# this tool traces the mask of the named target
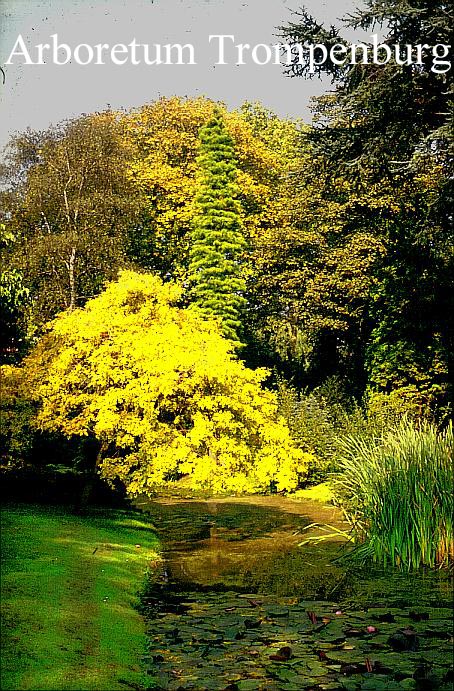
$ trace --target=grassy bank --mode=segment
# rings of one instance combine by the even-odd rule
[[[46,691],[57,690],[112,691],[139,686],[143,679],[140,659],[144,652],[145,639],[143,621],[133,606],[150,560],[156,559],[157,542],[150,524],[138,514],[108,510],[88,516],[73,516],[62,509],[34,505],[2,507],[2,561],[1,574],[3,646],[1,672],[1,691]]]

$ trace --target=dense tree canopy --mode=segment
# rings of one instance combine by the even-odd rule
[[[453,124],[453,73],[447,51],[454,38],[453,7],[443,0],[363,0],[360,8],[345,19],[346,29],[376,32],[370,45],[389,59],[336,60],[349,43],[338,26],[324,27],[303,8],[281,32],[294,47],[295,63],[287,68],[293,77],[314,77],[312,61],[300,62],[301,45],[319,52],[314,75],[332,78],[333,91],[313,100],[313,124],[276,116],[259,104],[245,104],[234,112],[206,98],[162,98],[127,112],[101,112],[82,116],[40,132],[28,131],[13,138],[0,173],[0,362],[1,396],[0,467],[13,485],[51,479],[53,495],[63,475],[82,506],[90,496],[96,475],[132,497],[171,489],[217,493],[288,492],[327,478],[352,527],[353,558],[409,567],[451,565],[454,550],[452,527],[452,434],[454,341]]]
[[[185,277],[188,265],[189,239],[192,228],[195,198],[198,184],[197,179],[200,129],[209,122],[215,110],[222,116],[226,129],[234,144],[237,170],[236,180],[243,224],[248,242],[261,246],[263,232],[282,223],[286,213],[287,191],[282,184],[287,176],[300,165],[300,123],[282,120],[261,106],[246,104],[238,111],[230,112],[222,105],[203,98],[187,100],[176,98],[162,99],[125,115],[125,127],[134,152],[130,165],[130,176],[136,191],[143,198],[143,222],[131,235],[130,257],[137,263],[149,270],[158,271],[161,276]]]
[[[321,152],[332,164],[344,167],[348,163],[349,174],[389,175],[394,163],[399,168],[411,160],[416,151],[431,152],[435,142],[438,158],[450,148],[449,126],[452,122],[453,70],[433,70],[436,60],[428,46],[423,52],[421,64],[415,65],[416,55],[413,56],[413,64],[397,64],[393,50],[391,61],[386,64],[352,64],[347,60],[344,65],[339,65],[329,59],[315,69],[317,73],[328,73],[335,83],[335,93],[318,99],[315,107],[319,125],[311,133]],[[365,0],[361,7],[348,16],[345,22],[349,28],[384,33],[383,43],[390,46],[399,45],[404,59],[406,45],[453,46],[454,32],[454,18],[452,6],[443,0]],[[289,41],[298,42],[310,41],[328,47],[348,43],[337,26],[324,27],[306,11],[302,10],[291,24],[282,29]],[[292,74],[307,77],[309,73],[309,64],[294,64]]]
[[[215,168],[229,149],[224,188],[235,216],[235,251],[224,255],[235,275],[235,338],[241,321],[242,358],[252,366],[269,366],[292,380],[297,387],[315,388],[334,375],[359,400],[366,392],[395,393],[440,417],[450,413],[453,341],[452,239],[449,110],[450,75],[431,72],[427,62],[419,69],[396,66],[359,65],[333,70],[328,62],[323,68],[336,80],[334,93],[315,100],[315,126],[278,118],[257,103],[232,112],[208,99],[164,98],[128,113],[102,113],[86,116],[43,133],[27,133],[13,141],[7,175],[8,184],[2,193],[8,229],[17,240],[0,250],[30,298],[28,334],[65,308],[81,307],[124,267],[156,272],[164,281],[175,280],[185,287],[182,300],[187,305],[201,259],[216,259],[208,270],[225,272],[210,249],[206,253],[204,224],[221,203],[212,193]],[[431,21],[440,28],[440,40],[446,39],[444,9],[423,6],[414,14],[405,3],[372,3],[351,22],[368,28],[386,12],[390,42],[422,35]],[[343,41],[336,29],[325,30],[304,11],[286,33],[293,40]],[[412,96],[425,100],[416,125],[404,99],[397,105],[393,77],[401,86],[406,79]],[[221,120],[226,130],[206,140],[200,151],[199,135]],[[394,100],[393,125],[389,129],[388,100]],[[433,99],[423,86],[425,77],[433,86]]]
[[[0,266],[0,323],[1,327],[0,338],[0,364],[6,362],[14,362],[20,352],[24,350],[27,329],[26,314],[29,301],[29,290],[25,287],[22,273],[13,267]],[[16,241],[13,234],[8,232],[4,224],[0,224],[0,248],[5,249]]]
[[[422,406],[446,414],[452,402],[453,302],[452,162],[452,71],[433,70],[434,55],[425,48],[421,65],[400,65],[392,58],[387,65],[361,64],[340,66],[327,61],[317,69],[332,76],[335,86],[333,93],[317,100],[314,106],[316,123],[308,135],[314,158],[318,162],[324,182],[322,207],[332,200],[337,204],[341,216],[349,215],[342,234],[342,242],[366,232],[379,251],[380,262],[372,263],[372,280],[367,288],[360,329],[355,324],[354,331],[360,350],[354,356],[357,363],[364,362],[368,386],[387,392],[397,389],[416,395]],[[451,7],[443,2],[368,0],[347,22],[351,27],[372,30],[382,27],[387,45],[452,44],[454,21]],[[311,41],[329,46],[346,42],[336,27],[324,28],[304,9],[292,24],[282,29],[290,41]],[[294,65],[295,75],[307,76],[309,67]],[[360,283],[369,272],[359,269]],[[340,316],[344,310],[336,308],[335,314]],[[337,248],[330,255],[334,260]]]
[[[13,140],[4,173],[6,186],[2,196],[3,207],[8,216],[8,225],[17,240],[5,257],[13,267],[21,271],[31,294],[34,320],[40,325],[61,310],[78,306],[101,289],[105,279],[113,277],[126,260],[125,239],[128,228],[134,223],[136,204],[127,175],[127,140],[121,133],[121,125],[116,114],[108,112],[84,116],[43,132],[27,132]]]

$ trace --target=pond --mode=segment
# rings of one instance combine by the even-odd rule
[[[151,515],[164,548],[164,560],[151,579],[142,607],[148,624],[149,654],[146,661],[156,689],[253,691],[344,689],[453,689],[452,584],[446,572],[410,574],[374,569],[347,568],[340,558],[345,550],[345,540],[334,530],[323,543],[300,545],[308,536],[320,534],[320,528],[307,528],[313,524],[327,524],[338,530],[347,529],[337,508],[310,501],[295,501],[279,495],[195,500],[176,498],[137,501],[137,506]]]

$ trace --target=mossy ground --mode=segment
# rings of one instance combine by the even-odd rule
[[[1,671],[1,690],[6,691],[19,690],[23,691],[82,690],[113,691],[141,685],[144,680],[141,659],[145,650],[144,622],[134,607],[147,570],[157,555],[158,543],[149,520],[131,512],[105,510],[85,516],[71,515],[63,508],[22,505],[9,505],[2,508],[2,562],[1,573],[3,649]]]

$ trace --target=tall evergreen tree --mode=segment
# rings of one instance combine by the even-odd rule
[[[237,170],[234,144],[219,113],[215,111],[213,117],[200,131],[200,146],[197,160],[198,168],[197,191],[195,199],[195,209],[191,239],[189,271],[190,295],[192,302],[200,307],[207,315],[219,318],[225,336],[237,342],[241,340],[242,313],[245,307],[245,281],[242,275],[241,258],[246,245],[241,215],[241,205],[238,199],[239,192],[236,182]]]
[[[332,62],[330,50],[337,45],[350,45],[336,26],[325,28],[305,8],[296,14],[297,21],[281,29],[289,43],[312,43],[325,46],[329,58],[314,69],[316,74],[329,76],[336,87],[331,95],[319,99],[315,108],[318,125],[312,130],[311,137],[316,149],[351,176],[364,177],[365,172],[376,179],[411,171],[410,161],[415,153],[435,156],[446,164],[452,161],[453,96],[454,86],[453,70],[446,67],[450,60],[443,51],[454,43],[454,12],[452,4],[442,0],[363,0],[356,11],[344,18],[343,23],[352,30],[381,31],[384,35],[381,42],[391,47],[399,44],[401,62],[406,60],[405,46],[423,46],[420,64],[416,65],[416,48],[413,49],[413,64],[397,64],[393,48],[388,64],[373,64],[369,55],[369,64],[351,64],[349,58],[341,66],[338,59]],[[296,59],[290,70],[295,76],[310,77],[308,58],[301,63]],[[427,43],[438,48],[443,65],[439,65]]]
[[[404,56],[394,57],[386,64],[340,64],[328,58],[315,72],[331,77],[335,87],[331,94],[318,98],[315,107],[315,124],[308,137],[320,168],[320,178],[328,181],[324,194],[326,201],[332,200],[336,179],[345,179],[351,191],[333,199],[343,205],[347,197],[351,217],[345,231],[361,229],[371,231],[384,247],[383,259],[374,266],[375,284],[363,314],[362,336],[369,387],[387,392],[416,390],[421,404],[426,404],[441,417],[448,412],[453,401],[454,342],[452,269],[454,241],[452,219],[454,150],[452,133],[454,80],[452,69],[446,70],[446,50],[454,41],[453,6],[443,0],[364,0],[359,9],[344,22],[352,29],[383,32],[382,42],[388,46],[423,46],[420,64],[402,64]],[[335,44],[349,45],[335,26],[325,28],[303,8],[296,22],[282,29],[289,42],[323,44],[328,54]],[[310,76],[309,63],[295,63],[290,71],[297,76]],[[437,48],[439,62],[427,43]]]

